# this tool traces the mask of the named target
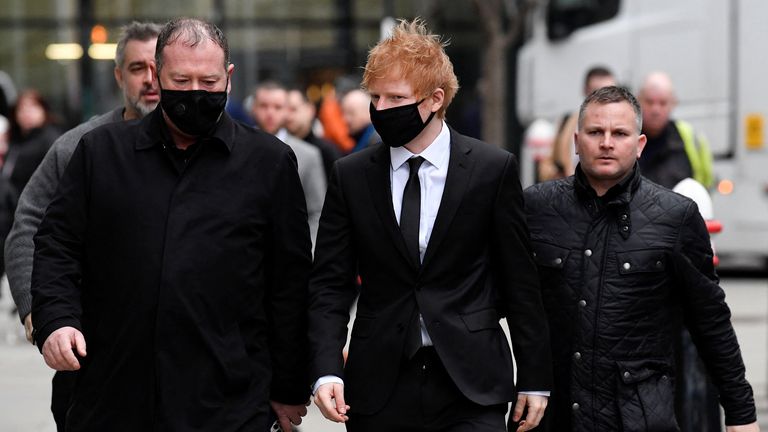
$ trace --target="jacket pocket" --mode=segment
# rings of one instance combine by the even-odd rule
[[[643,250],[635,250],[616,253],[619,274],[624,275],[628,275],[640,273],[650,273],[665,272],[667,264],[666,251],[663,249],[647,249]]]
[[[674,381],[670,374],[671,368],[670,364],[663,360],[644,360],[617,361],[618,378],[617,402],[624,432],[679,432],[679,427],[675,419],[674,406]]]
[[[486,329],[494,329],[499,327],[499,314],[494,308],[489,308],[474,312],[460,315],[461,318],[467,328],[470,332],[474,332]]]
[[[542,289],[555,289],[560,287],[564,283],[563,270],[570,254],[569,249],[542,242],[532,241],[533,254],[533,258],[537,266]]]

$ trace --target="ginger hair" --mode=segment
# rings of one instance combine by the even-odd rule
[[[403,78],[409,83],[418,99],[429,97],[438,87],[444,90],[444,103],[437,113],[437,118],[444,118],[446,110],[459,88],[458,80],[454,72],[452,63],[445,52],[445,48],[448,44],[440,36],[429,33],[423,20],[417,17],[414,21],[400,20],[394,28],[391,36],[381,41],[370,50],[363,76],[362,87],[367,90],[372,81],[391,78]]]

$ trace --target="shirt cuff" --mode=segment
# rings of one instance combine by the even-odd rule
[[[317,380],[313,386],[312,393],[314,395],[319,387],[324,384],[331,383],[338,383],[343,385],[344,383],[342,379],[334,375],[326,375],[321,377]]]
[[[519,391],[518,394],[522,394],[540,396],[550,397],[550,391]]]

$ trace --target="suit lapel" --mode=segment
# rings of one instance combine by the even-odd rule
[[[392,196],[390,176],[390,160],[389,147],[385,145],[379,145],[378,149],[372,156],[370,162],[370,167],[366,170],[366,174],[371,195],[377,213],[388,235],[405,260],[413,266],[414,264],[408,253],[406,245],[401,233],[396,219],[392,202]]]
[[[465,140],[451,128],[450,158],[445,187],[436,219],[422,264],[421,269],[425,268],[446,236],[451,223],[456,212],[461,203],[468,185],[474,166],[474,162],[469,156],[471,148]]]

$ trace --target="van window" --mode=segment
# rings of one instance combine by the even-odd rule
[[[566,38],[574,31],[580,28],[611,19],[618,13],[620,0],[549,0],[547,8],[547,29],[549,40],[560,40]]]

